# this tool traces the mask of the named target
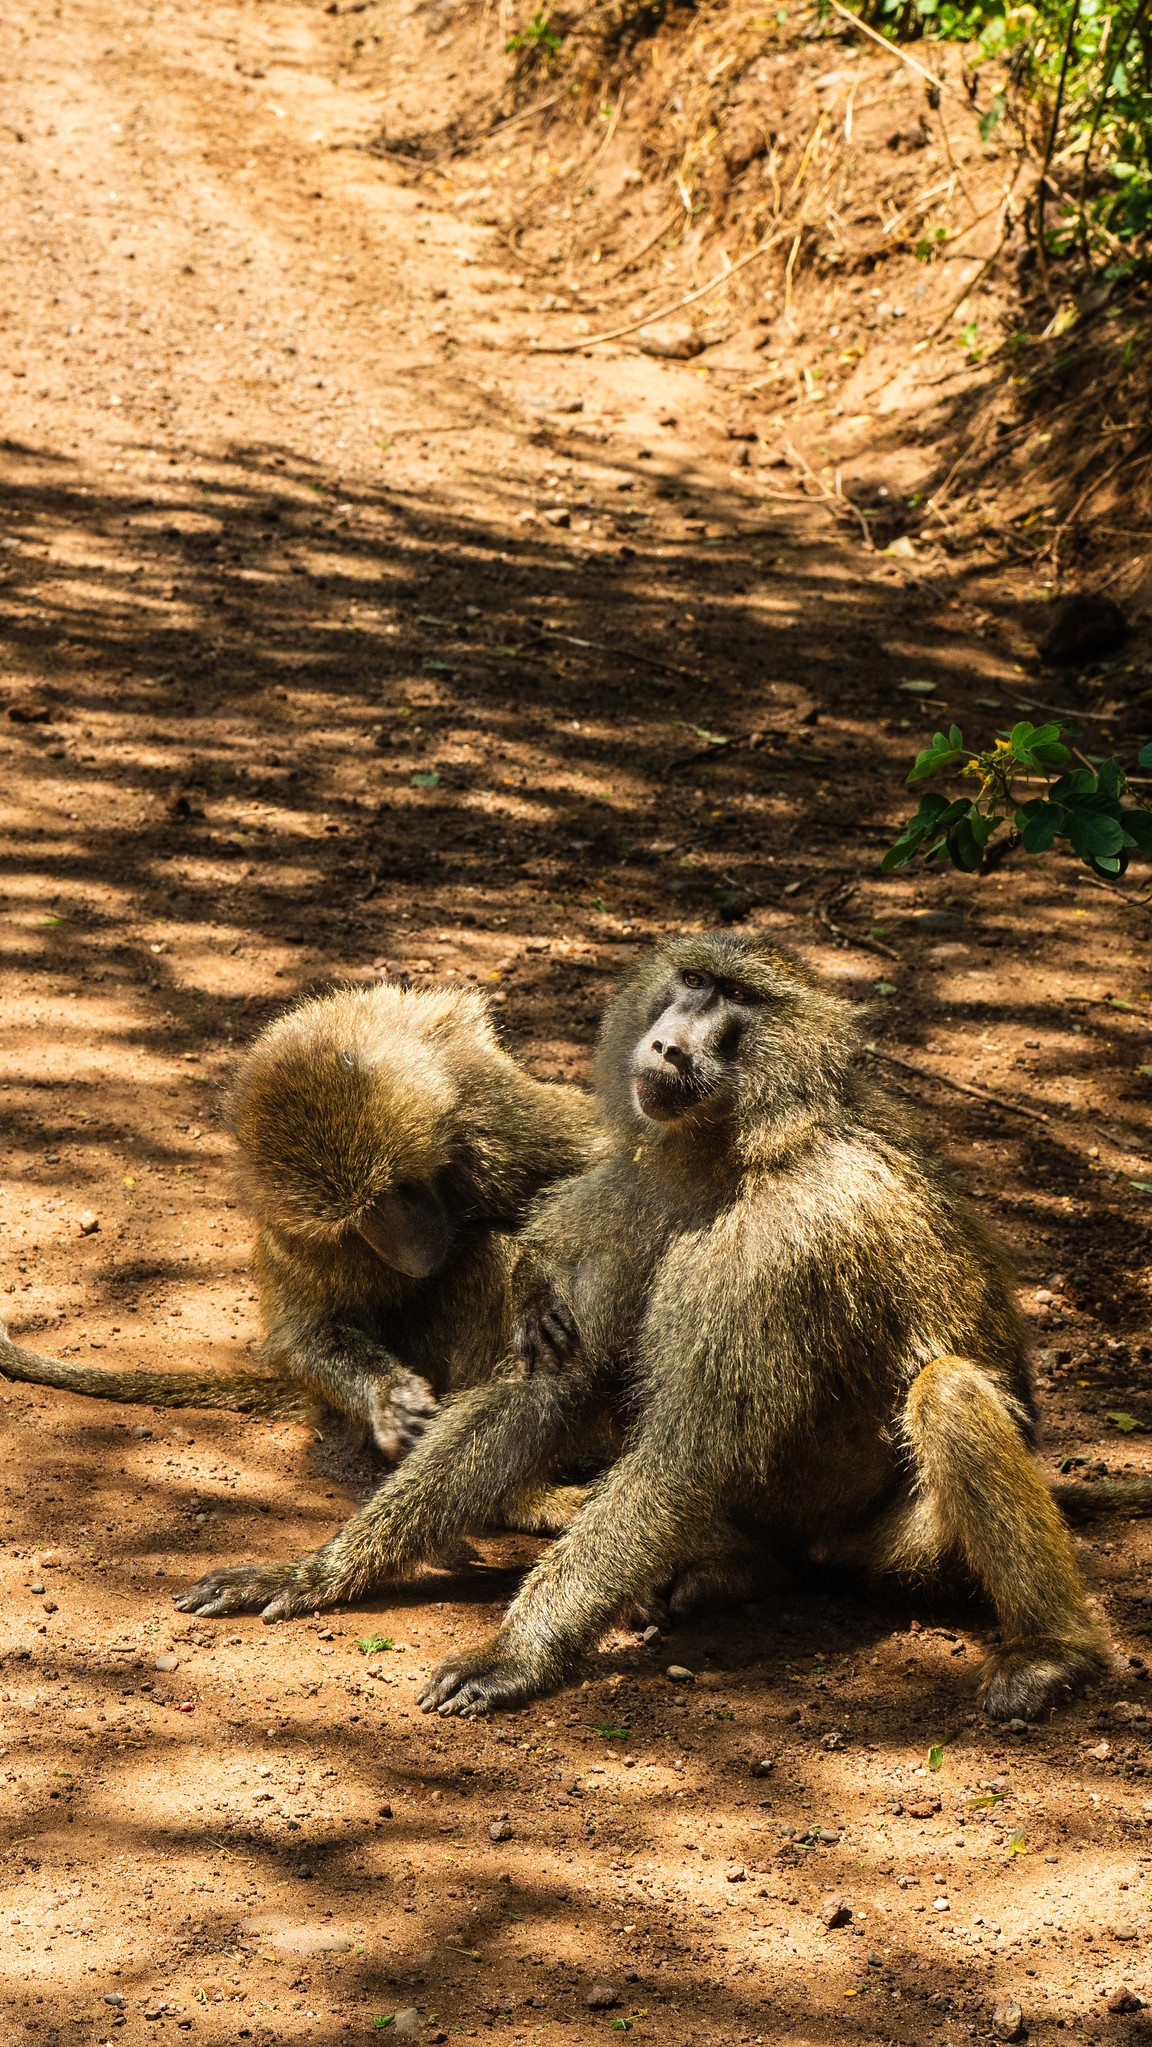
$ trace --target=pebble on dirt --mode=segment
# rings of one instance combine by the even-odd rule
[[[1037,645],[1042,661],[1053,666],[1077,666],[1110,652],[1125,640],[1129,629],[1124,613],[1111,597],[1087,591],[1067,593],[1052,605],[1047,626]]]
[[[513,1837],[513,1827],[507,1819],[501,1819],[493,1822],[489,1827],[489,1837],[496,1842],[507,1841]]]
[[[1110,2013],[1119,2014],[1131,2013],[1141,2008],[1141,1998],[1128,1987],[1122,1987],[1113,1992],[1107,2000],[1107,2008]]]
[[[619,2003],[619,1995],[613,1987],[602,1983],[594,1983],[586,1998],[586,2005],[591,2009],[610,2009]]]
[[[828,1931],[850,1922],[853,1910],[847,1900],[837,1893],[828,1893],[821,1899],[817,1909],[817,1917]]]
[[[1002,2002],[996,2006],[993,2014],[992,2025],[994,2035],[999,2041],[1012,2042],[1020,2041],[1024,2034],[1024,2019],[1020,2004],[1010,1999]]]
[[[704,335],[689,321],[668,320],[640,329],[637,338],[641,350],[651,356],[678,360],[690,359],[700,354],[707,344]]]
[[[672,1683],[688,1683],[693,1681],[694,1673],[685,1666],[674,1664],[668,1666],[665,1674]]]
[[[77,1226],[81,1234],[88,1235],[96,1233],[99,1228],[99,1218],[94,1212],[87,1210],[80,1214],[77,1220]]]
[[[175,1671],[179,1666],[179,1659],[170,1652],[165,1652],[155,1658],[154,1667],[157,1671],[168,1672]]]
[[[420,2030],[421,2020],[419,2011],[415,2008],[408,2008],[395,2014],[391,2030],[395,2033],[407,2035],[414,2035]]]

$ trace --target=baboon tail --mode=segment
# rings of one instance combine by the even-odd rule
[[[1152,1478],[1127,1480],[1108,1480],[1090,1483],[1052,1485],[1052,1498],[1069,1521],[1080,1522],[1111,1514],[1133,1518],[1152,1514]]]
[[[267,1418],[313,1420],[316,1406],[308,1397],[276,1377],[241,1372],[210,1375],[137,1371],[120,1372],[51,1358],[12,1343],[0,1323],[0,1377],[56,1388],[97,1398],[164,1408],[201,1408],[256,1414]]]

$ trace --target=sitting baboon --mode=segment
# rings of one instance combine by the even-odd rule
[[[471,1714],[529,1697],[561,1681],[582,1649],[651,1588],[676,1582],[682,1608],[700,1594],[750,1589],[752,1563],[821,1560],[930,1584],[955,1574],[986,1594],[1002,1631],[982,1678],[982,1702],[993,1717],[1032,1717],[1104,1666],[1105,1646],[1087,1603],[1068,1533],[1032,1453],[1036,1413],[1008,1261],[971,1206],[857,1067],[850,1012],[795,959],[761,939],[722,933],[674,941],[633,972],[608,1008],[596,1076],[613,1155],[543,1198],[519,1242],[520,1358],[556,1367],[495,1379],[452,1400],[408,1461],[330,1543],[295,1566],[213,1572],[176,1602],[203,1615],[259,1608],[271,1619],[362,1596],[485,1522],[514,1490],[541,1476],[613,1401],[627,1429],[624,1448],[564,1537],[535,1565],[493,1641],[443,1663],[421,1697],[426,1709]]]
[[[411,991],[383,983],[308,999],[266,1027],[247,1053],[231,1090],[230,1119],[239,1147],[246,1200],[257,1225],[256,1260],[269,1373],[118,1372],[46,1358],[0,1338],[0,1374],[107,1399],[309,1417],[326,1405],[352,1419],[391,1460],[411,1447],[448,1389],[483,1381],[508,1347],[509,1238],[542,1186],[584,1167],[597,1151],[594,1103],[576,1088],[536,1082],[499,1046],[484,999],[474,990]]]

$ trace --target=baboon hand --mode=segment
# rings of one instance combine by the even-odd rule
[[[523,1307],[513,1331],[513,1346],[526,1372],[559,1372],[579,1343],[580,1332],[571,1309],[555,1290],[547,1288]]]
[[[211,1572],[174,1598],[177,1609],[204,1617],[219,1617],[240,1613],[261,1612],[292,1576],[294,1567],[289,1565],[247,1566],[231,1567]]]
[[[432,1674],[416,1701],[424,1712],[435,1712],[443,1716],[480,1717],[499,1707],[518,1704],[542,1691],[544,1686],[525,1665],[523,1661],[501,1650],[497,1637],[474,1652],[445,1659]]]
[[[1004,1644],[992,1653],[980,1676],[979,1700],[989,1717],[998,1720],[1033,1720],[1056,1705],[1062,1704],[1106,1667],[1106,1657],[1099,1644],[1071,1644],[1055,1639],[1034,1638]]]
[[[413,1373],[401,1373],[377,1388],[371,1399],[370,1420],[376,1446],[389,1461],[398,1462],[411,1451],[440,1409],[425,1379]]]

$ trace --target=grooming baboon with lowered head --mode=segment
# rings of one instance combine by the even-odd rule
[[[716,934],[679,939],[633,971],[608,1010],[598,1053],[598,1096],[614,1140],[611,1157],[544,1197],[519,1243],[520,1357],[553,1368],[495,1380],[452,1401],[406,1463],[328,1545],[295,1567],[214,1572],[177,1602],[207,1615],[261,1607],[270,1619],[361,1596],[486,1521],[512,1491],[539,1476],[614,1395],[623,1404],[627,1444],[565,1536],[536,1564],[493,1641],[443,1663],[422,1695],[426,1708],[471,1715],[556,1685],[622,1609],[669,1583],[678,1609],[725,1590],[747,1592],[767,1563],[807,1558],[928,1583],[959,1572],[989,1597],[1002,1635],[982,1678],[982,1702],[993,1717],[1032,1717],[1100,1669],[1106,1659],[1063,1522],[1031,1453],[1036,1414],[1007,1261],[974,1211],[857,1067],[850,1012],[795,959],[759,938]]]
[[[508,1343],[508,1237],[541,1187],[588,1164],[596,1145],[594,1104],[576,1089],[536,1082],[498,1045],[484,999],[473,990],[412,991],[378,983],[308,999],[266,1027],[248,1051],[231,1090],[230,1118],[240,1151],[245,1195],[257,1227],[256,1262],[270,1374],[117,1373],[53,1360],[0,1340],[0,1375],[118,1400],[298,1416],[333,1407],[353,1420],[391,1460],[408,1450],[448,1390],[487,1377]]]

